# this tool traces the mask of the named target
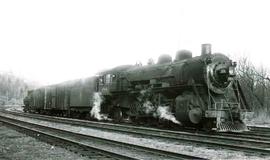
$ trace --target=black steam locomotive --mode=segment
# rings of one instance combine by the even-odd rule
[[[131,65],[121,66],[105,71],[98,73],[98,75],[89,78],[66,82],[60,84],[48,86],[34,90],[28,92],[28,96],[24,100],[24,111],[38,113],[74,117],[91,117],[97,119],[105,119],[109,118],[115,121],[123,121],[123,120],[151,122],[156,121],[171,121],[179,125],[197,127],[222,131],[240,131],[247,130],[246,125],[242,122],[243,115],[249,108],[242,90],[235,73],[236,63],[231,61],[227,56],[217,53],[211,54],[211,44],[202,44],[202,56],[192,57],[191,51],[183,50],[178,52],[174,61],[167,55],[160,56],[157,64],[141,65]]]

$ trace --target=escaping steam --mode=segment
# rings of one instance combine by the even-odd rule
[[[167,106],[159,106],[156,111],[156,116],[157,116],[161,119],[165,119],[173,122],[173,123],[181,125],[181,123],[177,120],[176,119],[174,115],[169,111],[169,107]]]
[[[103,100],[100,92],[95,92],[93,95],[93,106],[90,112],[91,117],[92,117],[98,120],[108,120],[108,116],[100,113],[101,109],[101,104]]]
[[[181,125],[181,123],[177,120],[176,119],[174,115],[170,112],[169,107],[170,106],[159,106],[157,107],[153,105],[150,101],[147,101],[143,103],[142,108],[143,106],[143,111],[147,114],[151,114],[155,117],[173,122],[173,123]]]
[[[145,101],[147,102],[143,103],[143,109],[146,114],[150,114],[154,112],[155,110],[155,106],[149,101]]]
[[[173,122],[173,123],[181,125],[181,124],[170,111],[170,110],[169,106],[157,106],[153,104],[149,99],[148,101],[147,94],[149,92],[143,92],[142,90],[141,95],[142,95],[140,98],[141,102],[143,102],[142,108],[141,108],[144,113],[149,115],[153,115],[155,117]],[[93,95],[93,106],[90,112],[91,117],[92,117],[98,120],[110,120],[107,115],[102,114],[100,113],[101,109],[101,105],[103,100],[102,96],[100,92],[95,92]]]

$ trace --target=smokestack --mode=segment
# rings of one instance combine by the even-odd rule
[[[211,44],[202,44],[201,56],[202,55],[210,55],[211,53]]]

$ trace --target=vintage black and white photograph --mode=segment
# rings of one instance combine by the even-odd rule
[[[0,160],[109,160],[113,159],[156,160],[186,159],[225,160],[261,160],[270,159],[270,3],[266,0],[136,0],[1,0],[0,5]]]

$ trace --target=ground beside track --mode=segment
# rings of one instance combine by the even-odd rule
[[[179,153],[186,154],[199,157],[203,157],[209,159],[265,159],[265,157],[244,154],[243,152],[240,152],[229,150],[218,148],[218,147],[214,149],[213,148],[209,148],[206,146],[204,147],[192,144],[177,142],[175,142],[164,140],[153,138],[146,138],[144,137],[125,134],[113,132],[106,131],[102,131],[97,129],[93,129],[84,127],[62,124],[40,120],[29,118],[18,117],[14,117],[14,118],[19,119],[26,121],[30,121],[34,123],[46,125],[59,128],[61,129],[65,129],[89,135],[115,140],[117,141],[128,142],[139,145],[157,148]]]
[[[4,126],[0,121],[0,160],[64,160],[87,160],[88,158],[74,153],[62,148],[45,143],[23,134]]]
[[[83,133],[94,135],[98,135],[101,137],[105,137],[122,141],[127,142],[132,142],[145,145],[148,146],[152,146],[157,148],[164,149],[172,151],[194,155],[211,159],[261,159],[265,159],[265,157],[246,155],[241,152],[234,151],[217,148],[218,149],[213,149],[206,147],[201,147],[194,145],[178,143],[179,142],[171,142],[163,141],[152,139],[141,137],[127,135],[115,133],[109,133],[102,131],[101,133],[99,130],[82,128],[81,127],[71,126],[60,125],[57,127],[62,128],[66,128]],[[10,110],[17,110],[15,111],[21,110],[19,107],[19,110],[16,106],[12,108],[7,109]],[[36,123],[42,123],[47,124],[49,123],[38,121],[40,120],[30,120],[32,121],[36,121]],[[58,124],[50,124],[54,126]]]

